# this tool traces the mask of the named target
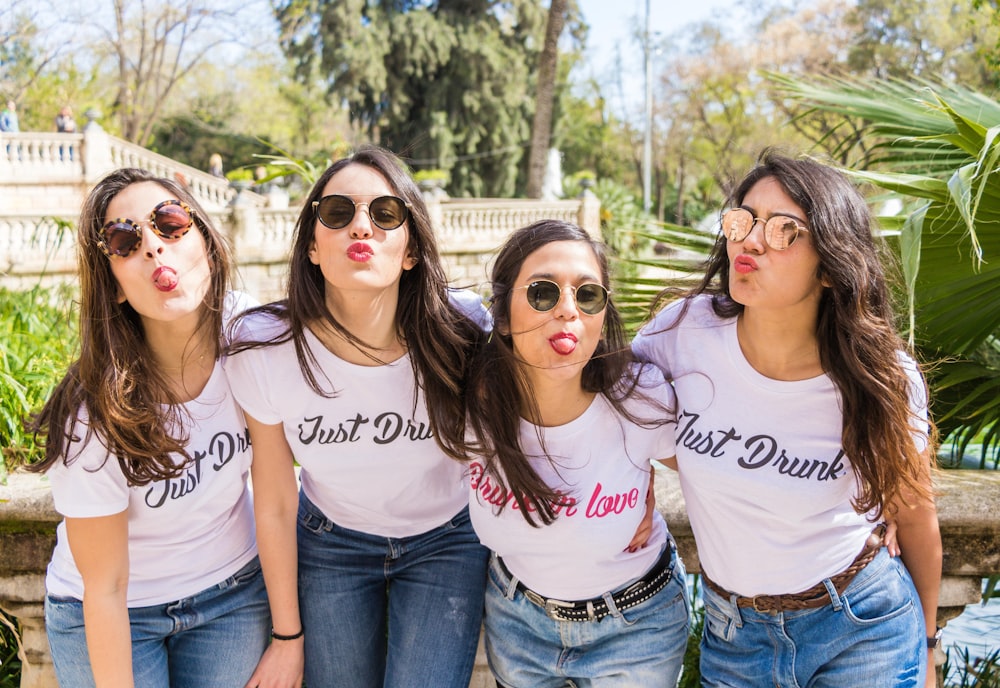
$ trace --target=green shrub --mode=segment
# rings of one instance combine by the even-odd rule
[[[66,285],[52,288],[37,287],[26,291],[14,291],[0,287],[0,339],[4,344],[0,351],[0,475],[5,465],[39,460],[41,453],[32,436],[24,431],[24,422],[27,417],[41,408],[55,384],[61,379],[77,350],[77,324],[74,315],[74,289]]]

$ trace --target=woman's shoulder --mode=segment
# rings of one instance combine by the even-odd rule
[[[641,329],[641,335],[647,335],[683,328],[713,326],[721,324],[729,320],[716,314],[713,303],[714,295],[704,293],[679,298],[669,303],[654,315],[652,319]]]
[[[289,324],[283,308],[280,304],[269,304],[264,306],[256,305],[235,314],[228,330],[228,334],[231,344],[243,344],[256,342],[265,343],[276,339],[289,332]]]

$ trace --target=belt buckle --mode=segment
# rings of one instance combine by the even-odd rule
[[[577,605],[573,603],[552,599],[544,599],[544,609],[547,616],[556,621],[564,621],[569,620],[564,618],[560,615],[559,610],[565,608],[573,608]]]
[[[752,603],[752,607],[755,612],[775,615],[780,609],[780,604],[769,608],[763,608],[759,606],[758,599],[771,600],[773,596],[767,595],[756,595],[751,598]]]

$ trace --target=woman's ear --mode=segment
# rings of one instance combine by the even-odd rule
[[[315,239],[313,239],[310,244],[308,252],[308,256],[310,261],[313,265],[319,265],[318,251],[317,250]]]
[[[417,257],[408,252],[403,261],[402,267],[404,271],[408,271],[415,267],[419,261]]]

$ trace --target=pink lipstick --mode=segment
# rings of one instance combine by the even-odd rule
[[[742,274],[747,274],[757,270],[758,266],[755,260],[751,257],[745,254],[736,257],[733,262],[733,266],[735,271]]]
[[[372,248],[367,243],[361,242],[354,242],[347,250],[347,254],[350,259],[356,262],[368,262],[374,255]]]

